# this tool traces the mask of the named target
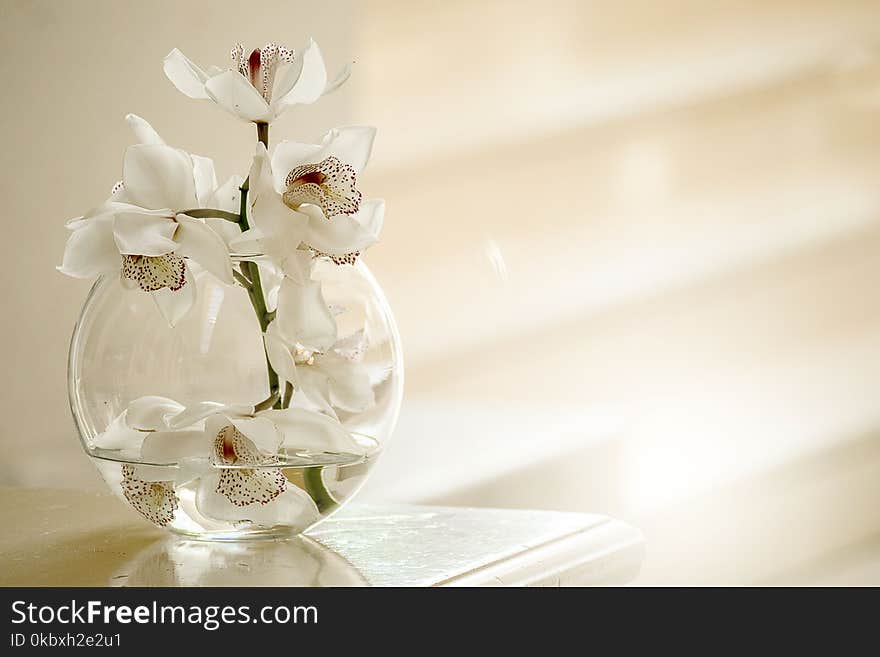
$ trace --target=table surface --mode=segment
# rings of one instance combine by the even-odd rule
[[[148,525],[113,496],[69,491],[0,488],[0,551],[5,567],[0,570],[0,586],[297,586],[613,585],[626,583],[637,575],[645,552],[642,533],[624,523],[598,515],[538,511],[410,506],[381,506],[349,505],[301,538],[287,540],[224,543],[183,540]]]

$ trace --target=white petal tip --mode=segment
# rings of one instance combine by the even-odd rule
[[[189,97],[197,99],[207,99],[208,96],[204,88],[208,75],[192,62],[175,47],[163,60],[163,70],[166,76],[177,89]]]

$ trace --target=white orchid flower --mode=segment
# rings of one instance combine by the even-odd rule
[[[356,185],[356,176],[367,166],[377,130],[369,126],[348,126],[331,129],[317,145],[284,140],[274,148],[271,163],[275,190],[282,194],[284,203],[293,210],[304,204],[317,205],[328,220],[337,215],[352,215],[357,213],[362,196]]]
[[[281,197],[274,189],[274,180],[266,148],[262,143],[258,143],[248,178],[248,214],[250,229],[243,232],[229,244],[234,252],[241,254],[257,254],[269,257],[281,266],[286,257],[296,251],[306,237],[308,228],[308,217],[301,213],[293,212],[284,204]]]
[[[135,400],[93,443],[96,448],[118,450],[122,454],[138,454],[144,465],[124,464],[120,486],[124,497],[144,517],[161,526],[167,525],[182,502],[175,491],[181,485],[196,479],[193,511],[209,519],[232,522],[247,520],[259,524],[289,524],[302,529],[319,519],[318,509],[309,494],[288,480],[282,469],[283,452],[330,452],[362,455],[366,451],[334,418],[303,408],[256,410],[252,407],[203,402],[187,407],[171,399],[149,395]]]
[[[210,68],[205,72],[175,48],[164,60],[164,72],[175,87],[190,98],[213,101],[230,113],[244,120],[257,123],[270,123],[289,107],[298,104],[311,104],[327,93],[336,89],[350,77],[350,66],[346,66],[334,80],[328,84],[325,65],[318,45],[311,39],[298,58],[292,49],[269,43],[246,54],[242,44],[237,44],[230,50],[235,69]]]
[[[251,230],[243,232],[233,246],[236,250],[258,252],[275,257],[291,253],[299,247],[307,248],[314,256],[331,258],[336,264],[352,264],[361,252],[376,242],[384,220],[384,201],[377,199],[363,200],[361,192],[356,188],[356,177],[367,165],[375,135],[373,127],[352,126],[336,128],[328,132],[319,144],[308,144],[286,141],[277,144],[270,161],[266,148],[259,143],[251,171],[249,204],[251,217]]]
[[[369,371],[361,361],[367,349],[367,338],[363,329],[337,341],[336,323],[323,301],[318,282],[311,281],[304,286],[291,283],[283,283],[279,298],[278,317],[268,326],[264,339],[269,362],[282,381],[289,382],[296,391],[300,391],[319,409],[336,417],[336,410],[354,413],[363,412],[375,405],[375,396]],[[314,312],[319,306],[325,309],[323,313]]]
[[[131,114],[127,118],[140,143],[129,147],[125,152],[122,181],[115,186],[108,200],[83,216],[72,219],[66,225],[72,232],[67,244],[59,271],[72,277],[87,278],[118,271],[127,285],[136,286],[152,294],[164,316],[173,326],[189,309],[195,301],[195,287],[187,259],[192,260],[227,284],[234,282],[227,244],[204,220],[187,215],[219,199],[218,194],[228,195],[228,190],[218,188],[212,161],[167,145],[145,120]]]

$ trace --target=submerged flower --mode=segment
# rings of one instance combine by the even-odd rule
[[[298,344],[304,349],[315,352],[322,352],[331,348],[337,340],[337,323],[333,312],[325,301],[320,281],[309,279],[299,282],[289,275],[282,280],[278,294],[278,307],[275,321],[266,329],[269,335],[277,334],[288,345]],[[287,378],[293,383],[294,378]]]
[[[233,522],[245,520],[262,525],[289,524],[303,528],[320,518],[316,505],[307,492],[287,479],[282,468],[282,453],[325,452],[363,454],[364,450],[335,418],[302,408],[256,410],[252,407],[204,402],[186,407],[172,399],[156,396],[147,396],[134,400],[92,444],[96,448],[116,451],[127,458],[139,458],[144,465],[124,464],[119,486],[123,496],[139,513],[156,524],[167,525],[179,508],[192,504],[185,512],[210,519]],[[174,490],[192,481],[196,494],[191,502],[183,502]]]
[[[258,144],[251,172],[250,210],[252,230],[243,232],[231,245],[239,251],[254,251],[279,259],[299,248],[306,248],[315,256],[328,257],[338,264],[352,264],[361,252],[376,242],[384,219],[384,202],[377,199],[364,199],[356,186],[356,177],[367,164],[375,135],[375,128],[352,126],[332,129],[319,144],[308,144],[286,141],[279,143],[270,159],[263,144]]]
[[[312,39],[298,56],[290,49],[271,43],[247,53],[241,44],[236,44],[231,53],[235,69],[212,67],[205,72],[175,48],[164,60],[164,71],[171,82],[183,93],[191,98],[213,101],[232,114],[250,122],[270,123],[288,107],[298,104],[311,104],[346,81],[350,73],[350,67],[344,68],[337,78],[328,84],[325,65],[318,45]]]
[[[179,505],[179,499],[174,489],[174,481],[150,481],[139,478],[139,474],[131,464],[123,464],[122,469],[121,492],[130,505],[148,520],[158,526],[164,526],[170,523]]]
[[[231,263],[226,243],[204,220],[188,216],[185,212],[203,207],[215,197],[218,190],[212,160],[166,145],[147,122],[133,115],[126,118],[141,143],[131,146],[126,150],[123,167],[123,180],[114,187],[108,200],[83,216],[70,220],[67,225],[72,232],[66,246],[62,263],[58,268],[62,273],[79,278],[90,278],[100,274],[119,272],[124,283],[153,294],[160,309],[172,325],[194,304],[195,292],[188,260],[194,261],[225,283],[233,283]]]
[[[267,504],[284,492],[288,482],[280,468],[267,468],[259,467],[277,462],[277,458],[265,454],[258,449],[255,444],[230,423],[220,429],[214,440],[213,453],[215,464],[219,464],[238,467],[222,469],[215,490],[237,506],[247,506],[254,503]]]
[[[367,342],[364,330],[358,331],[341,340],[334,341],[330,347],[324,350],[309,349],[297,340],[292,343],[284,339],[274,321],[265,334],[266,349],[271,365],[283,380],[289,381],[296,390],[301,390],[306,397],[321,410],[335,415],[337,410],[356,413],[365,411],[375,405],[375,396],[369,372],[361,361],[367,349]]]
[[[291,384],[296,391],[301,391],[314,407],[336,418],[337,410],[348,412],[362,412],[376,404],[371,376],[362,361],[368,347],[366,332],[362,329],[339,340],[337,321],[333,311],[326,303],[320,282],[309,278],[299,281],[289,275],[282,280],[278,296],[278,307],[275,318],[268,326],[264,336],[267,358],[280,379]]]

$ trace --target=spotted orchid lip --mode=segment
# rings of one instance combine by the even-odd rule
[[[169,481],[157,482],[140,479],[132,465],[126,464],[122,466],[122,476],[121,487],[124,497],[134,509],[148,520],[158,526],[166,526],[171,522],[179,505],[179,499],[174,489],[174,482]]]
[[[280,65],[293,63],[295,59],[295,51],[270,41],[261,48],[256,48],[246,55],[242,43],[237,43],[231,50],[231,58],[236,65],[238,72],[246,77],[267,103],[271,103],[273,87],[276,73]]]
[[[307,203],[320,207],[327,220],[336,215],[351,215],[358,212],[363,195],[356,187],[356,172],[352,166],[342,162],[335,156],[329,156],[320,162],[298,166],[289,172],[285,180],[286,190],[283,195],[283,202],[294,210]]]
[[[328,259],[336,265],[355,265],[360,255],[360,251],[354,251],[341,254],[333,254],[327,253],[310,246],[308,247],[314,258],[321,258]]]
[[[249,466],[255,467],[222,468],[217,485],[216,492],[222,494],[234,505],[242,507],[258,503],[264,506],[286,491],[287,480],[280,468],[266,467],[273,459],[263,454],[253,442],[232,425],[225,425],[218,433],[214,441],[214,457],[217,462],[224,465]]]
[[[187,266],[184,258],[174,253],[170,253],[158,256],[122,255],[122,277],[136,283],[143,291],[152,292],[165,288],[175,292],[183,288],[186,283],[186,276]]]

